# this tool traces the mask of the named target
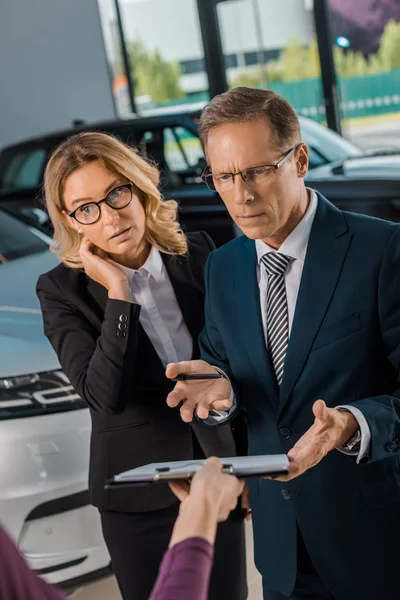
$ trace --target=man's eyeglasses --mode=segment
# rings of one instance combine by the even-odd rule
[[[90,202],[82,205],[72,212],[67,214],[75,219],[79,224],[88,225],[96,223],[101,218],[101,204],[106,203],[111,208],[115,210],[119,210],[124,208],[129,205],[132,199],[132,195],[133,183],[130,182],[119,186],[110,191],[105,198],[97,202]]]
[[[203,180],[211,191],[224,192],[231,190],[236,176],[240,175],[245,183],[250,186],[254,187],[260,183],[264,182],[271,174],[276,172],[295,152],[298,146],[295,146],[288,151],[279,162],[273,165],[266,165],[248,168],[248,169],[234,173],[212,173],[208,165],[202,175]]]

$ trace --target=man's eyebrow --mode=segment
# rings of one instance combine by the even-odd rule
[[[103,197],[108,196],[107,195],[114,187],[118,186],[119,183],[122,183],[122,178],[118,178],[115,180],[105,189]],[[72,206],[79,203],[83,203],[87,202],[88,203],[94,201],[93,198],[80,198],[73,200],[71,203]]]

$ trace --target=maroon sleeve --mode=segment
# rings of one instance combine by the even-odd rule
[[[65,600],[64,596],[38,576],[31,570],[13,542],[1,526],[0,527],[0,599],[25,600]]]
[[[209,582],[213,559],[214,549],[206,540],[199,538],[190,538],[170,548],[164,556],[156,583],[149,600],[191,600],[207,600],[208,594]]]

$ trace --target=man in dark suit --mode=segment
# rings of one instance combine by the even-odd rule
[[[209,166],[205,176],[206,184],[220,194],[235,222],[246,234],[212,253],[206,267],[206,325],[200,337],[201,360],[170,364],[167,369],[168,378],[184,372],[215,372],[215,367],[223,371],[227,378],[205,382],[178,382],[167,400],[172,408],[181,403],[181,419],[191,422],[194,412],[209,425],[227,422],[239,407],[247,415],[249,454],[289,453],[289,474],[278,481],[262,479],[249,482],[254,528],[255,562],[263,577],[264,599],[372,600],[397,597],[399,588],[400,484],[400,403],[396,396],[400,356],[400,227],[396,224],[341,211],[303,184],[308,165],[308,149],[302,142],[297,116],[288,103],[271,91],[238,88],[217,97],[204,109],[199,128]]]

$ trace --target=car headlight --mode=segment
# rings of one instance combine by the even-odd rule
[[[65,374],[61,370],[29,374],[20,376],[0,378],[0,420],[37,416],[85,408],[86,404],[74,390]]]

